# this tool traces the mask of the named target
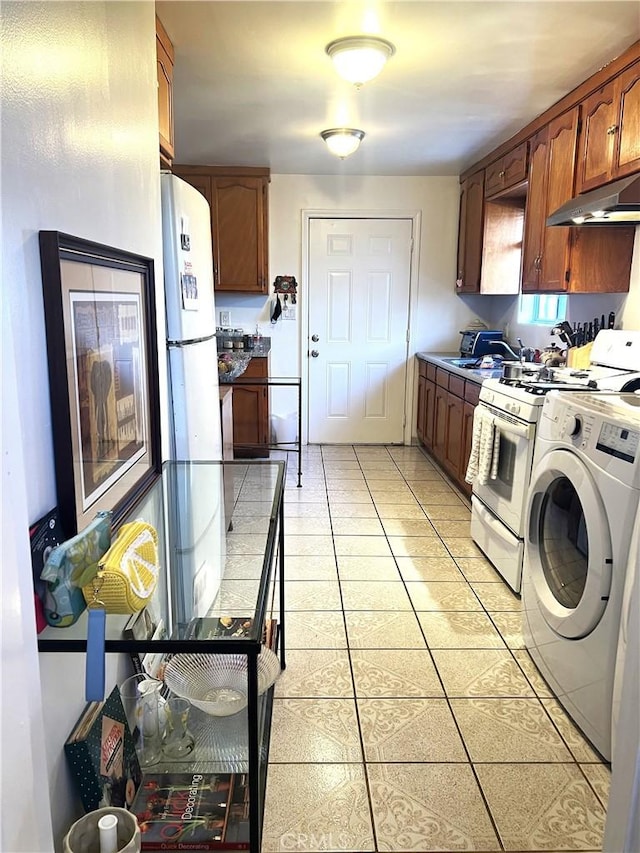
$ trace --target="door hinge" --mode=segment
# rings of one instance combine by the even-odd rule
[[[407,327],[406,336],[406,343],[409,343],[410,339],[410,331]]]
[[[570,281],[570,269],[567,269],[565,273],[565,279],[566,283],[569,283]]]

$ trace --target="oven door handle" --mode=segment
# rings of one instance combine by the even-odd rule
[[[513,423],[512,421],[504,419],[494,412],[495,422],[495,426],[499,429],[501,433],[513,435],[524,438],[531,438],[531,425],[527,424]]]

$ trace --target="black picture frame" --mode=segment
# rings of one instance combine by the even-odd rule
[[[64,530],[70,537],[87,525],[99,510],[112,509],[114,526],[159,477],[161,465],[157,338],[154,263],[153,259],[55,231],[39,231],[58,511]]]

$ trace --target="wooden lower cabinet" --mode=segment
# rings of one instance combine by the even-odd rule
[[[419,365],[417,427],[418,439],[434,457],[465,495],[471,495],[471,485],[464,481],[471,449],[474,411],[478,401],[480,385],[440,368],[433,365],[418,358]]]
[[[268,388],[266,384],[243,384],[235,382],[233,388],[233,437],[235,458],[265,458],[269,456],[269,405]],[[268,357],[253,357],[241,378],[243,383],[250,379],[268,379]]]

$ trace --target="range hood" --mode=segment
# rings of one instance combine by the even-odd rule
[[[640,223],[640,175],[636,174],[578,196],[565,203],[546,219],[547,226],[565,226],[569,225],[592,226],[628,226]]]

